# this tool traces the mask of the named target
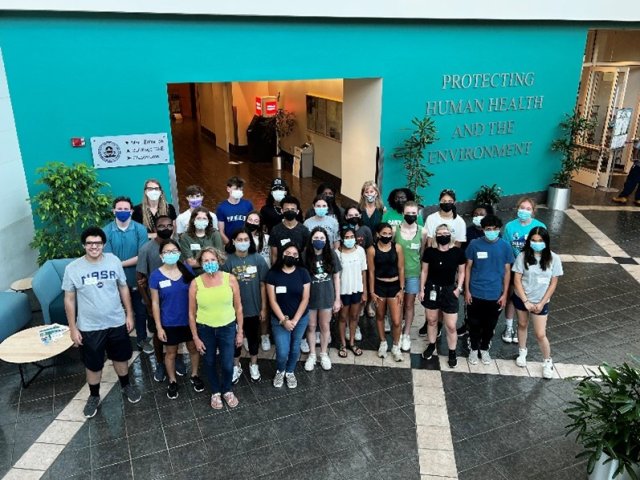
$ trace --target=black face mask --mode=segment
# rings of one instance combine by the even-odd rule
[[[453,203],[441,203],[440,202],[439,207],[442,211],[447,213],[452,211],[455,207]]]
[[[157,236],[161,239],[165,240],[171,238],[173,234],[173,229],[166,229],[162,230],[157,230]]]
[[[256,231],[259,227],[259,225],[257,224],[246,223],[245,225],[248,230],[252,232]]]
[[[380,236],[379,239],[380,242],[384,244],[387,244],[391,242],[392,238],[391,236],[386,237],[384,236]]]
[[[347,223],[353,226],[356,226],[360,224],[360,217],[352,217],[347,219],[346,218]]]
[[[409,214],[405,214],[404,217],[405,222],[410,225],[414,224],[417,220],[417,215]]]
[[[438,235],[440,236],[436,236],[436,242],[440,245],[446,245],[450,243],[451,241],[451,235]]]
[[[283,216],[286,220],[291,221],[297,218],[297,212],[288,210],[283,212]]]
[[[298,262],[298,258],[288,255],[284,255],[283,258],[283,262],[285,266],[290,267],[297,265]]]
[[[329,194],[324,194],[326,195],[323,195],[324,200],[328,203],[330,203],[334,201],[334,196]]]

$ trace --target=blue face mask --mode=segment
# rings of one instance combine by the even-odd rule
[[[243,242],[235,241],[234,244],[237,251],[244,252],[248,251],[250,246],[250,242],[246,241],[247,242]]]
[[[178,261],[180,257],[180,253],[166,253],[162,255],[163,262],[167,265],[175,265]]]
[[[484,234],[488,241],[495,241],[499,236],[500,232],[496,230],[497,231],[485,231]]]
[[[327,215],[328,211],[328,207],[315,207],[314,210],[316,215],[322,217]]]
[[[350,239],[345,239],[343,240],[343,244],[346,248],[350,249],[354,247],[356,243],[356,239],[354,238],[348,238]]]
[[[546,243],[544,242],[533,242],[534,241],[530,242],[530,244],[531,247],[534,252],[542,252],[546,247]]]
[[[216,273],[219,269],[219,263],[216,261],[210,261],[203,264],[203,268],[205,272],[209,274],[213,274]]]
[[[318,250],[322,250],[324,247],[326,243],[324,240],[312,240],[312,245],[314,249]]]
[[[518,218],[523,221],[526,221],[532,218],[532,212],[528,210],[523,209],[519,209],[517,213]]]
[[[115,216],[117,220],[121,222],[125,222],[129,220],[131,218],[132,212],[130,211],[120,211],[120,210],[115,212]]]

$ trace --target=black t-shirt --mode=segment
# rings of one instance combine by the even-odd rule
[[[310,233],[308,229],[303,224],[299,223],[292,229],[286,227],[284,223],[280,223],[272,229],[269,239],[269,246],[273,247],[274,246],[279,249],[287,242],[293,242],[298,248],[300,253],[302,253],[307,243]]]
[[[446,251],[441,251],[436,248],[426,248],[422,257],[422,262],[429,264],[427,282],[433,284],[440,286],[448,286],[454,284],[458,267],[466,262],[465,254],[459,247],[452,247]]]
[[[260,211],[260,215],[262,222],[267,228],[267,233],[271,234],[272,229],[277,225],[281,223],[283,219],[282,211],[281,207],[277,207],[272,204],[265,204]],[[303,221],[302,215],[299,211],[297,217],[298,222],[302,223]]]
[[[305,268],[298,266],[292,273],[286,273],[281,270],[271,269],[267,274],[266,279],[266,283],[274,286],[276,301],[283,313],[293,319],[301,302],[305,283],[309,284],[311,280],[309,273]],[[307,308],[303,315],[308,312],[308,306]]]
[[[137,222],[144,225],[143,218],[143,205],[139,204],[134,207],[132,213],[132,219]],[[177,216],[174,206],[171,204],[167,204],[168,208],[167,215],[171,218],[172,222],[176,220]],[[159,214],[157,211],[156,214],[151,216],[151,228],[147,228],[147,232],[155,232],[155,223]]]

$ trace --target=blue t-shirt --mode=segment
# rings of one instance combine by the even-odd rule
[[[473,240],[466,249],[466,259],[473,261],[470,277],[470,293],[474,297],[486,300],[496,300],[503,294],[503,282],[506,264],[512,264],[514,261],[514,256],[512,250],[508,244],[500,238],[494,242],[490,242],[484,237]]]
[[[118,257],[121,261],[124,261],[137,256],[140,249],[148,240],[147,230],[143,225],[131,220],[125,230],[120,229],[117,225],[115,221],[113,221],[103,227],[107,240],[104,249],[104,253],[112,253]],[[124,267],[128,287],[137,287],[136,276],[136,265]]]
[[[301,301],[305,284],[310,284],[311,280],[309,272],[305,268],[298,266],[293,272],[287,273],[277,269],[272,269],[267,273],[266,282],[269,285],[273,285],[275,289],[276,301],[283,313],[293,319]],[[307,306],[303,315],[307,315],[308,310]]]
[[[188,315],[189,307],[189,291],[190,283],[185,283],[182,277],[176,281],[169,279],[159,269],[152,271],[149,280],[149,287],[158,291],[160,308],[161,323],[163,327],[180,327],[189,325]],[[190,266],[185,265],[189,271],[193,272]]]
[[[234,205],[227,200],[222,201],[215,212],[219,222],[224,222],[224,233],[228,238],[238,229],[244,226],[247,217],[250,212],[254,210],[253,204],[249,201],[245,199],[240,199],[239,203]]]
[[[546,229],[545,224],[534,218],[532,218],[530,223],[526,225],[522,225],[518,219],[515,219],[507,223],[505,227],[503,238],[511,245],[514,257],[517,257],[521,252],[524,246],[529,233],[534,227],[542,227]]]

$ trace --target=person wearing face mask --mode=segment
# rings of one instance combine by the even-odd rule
[[[104,248],[105,252],[112,253],[120,259],[126,276],[134,312],[137,347],[149,355],[155,352],[147,333],[147,311],[137,285],[136,274],[136,266],[138,259],[138,252],[148,240],[147,232],[144,226],[132,219],[132,203],[130,198],[121,196],[114,199],[113,206],[114,221],[107,224],[103,228],[107,238]]]
[[[345,221],[342,227],[349,226],[355,230],[357,244],[366,250],[373,245],[373,235],[371,229],[367,226],[363,224],[363,217],[360,210],[357,206],[351,206],[345,209]]]
[[[261,217],[259,213],[254,211],[247,216],[245,227],[250,231],[252,241],[255,246],[257,253],[263,257],[268,267],[271,267],[271,248],[269,244],[270,239],[270,235],[263,231]],[[269,333],[269,322],[264,321],[260,323],[261,335],[261,347],[264,352],[271,350],[271,343]]]
[[[154,238],[156,231],[156,223],[158,216],[169,216],[174,223],[177,217],[175,209],[172,204],[168,203],[165,198],[161,185],[156,179],[150,179],[145,182],[143,192],[142,202],[133,208],[132,219],[137,222],[143,224],[147,230],[150,238]]]
[[[193,210],[187,231],[181,235],[179,242],[182,254],[181,260],[191,266],[197,274],[202,273],[202,269],[197,259],[201,251],[206,247],[213,247],[219,250],[223,248],[223,244],[220,232],[214,229],[209,212],[205,207],[198,207]]]
[[[228,243],[230,235],[239,228],[243,227],[247,216],[254,208],[251,202],[243,198],[244,180],[236,175],[227,180],[227,186],[228,198],[220,203],[216,211],[216,215],[218,219],[218,229],[221,234],[224,245]]]
[[[502,222],[496,215],[486,215],[481,222],[484,232],[484,237],[472,241],[466,249],[465,290],[465,302],[467,306],[471,350],[469,356],[469,363],[475,366],[478,362],[478,349],[483,364],[488,365],[492,362],[489,349],[500,312],[506,306],[511,274],[511,265],[514,261],[512,249],[504,240],[499,237]]]
[[[439,210],[429,215],[426,220],[425,228],[429,242],[429,246],[437,247],[434,237],[435,233],[435,229],[438,225],[445,224],[449,227],[456,246],[460,247],[463,243],[467,241],[466,236],[466,225],[463,219],[457,213],[455,204],[456,198],[455,192],[450,189],[445,189],[440,192],[439,199]]]
[[[200,253],[198,260],[204,271],[191,282],[189,293],[189,324],[196,350],[204,356],[204,362],[212,393],[210,406],[217,410],[223,409],[223,399],[229,408],[236,408],[239,402],[232,389],[233,361],[235,348],[242,345],[243,337],[243,311],[238,282],[234,276],[222,271],[220,267],[225,263],[225,254],[213,247],[205,247]],[[222,375],[220,379],[217,368],[219,362]]]
[[[331,185],[326,183],[321,183],[316,190],[316,197],[322,197],[327,203],[328,210],[327,215],[336,219],[338,224],[342,224],[344,217],[344,209],[337,204],[336,197],[337,190]],[[315,215],[315,210],[313,206],[306,211],[305,220]]]
[[[274,178],[271,183],[270,193],[266,200],[265,204],[260,210],[260,218],[269,235],[275,226],[281,223],[283,219],[282,202],[285,197],[289,195],[289,189],[285,181],[281,178]],[[303,221],[301,214],[299,214],[297,218],[299,222]]]
[[[517,257],[513,267],[514,277],[514,292],[512,299],[518,315],[518,333],[519,353],[516,361],[516,365],[523,368],[527,366],[527,335],[529,318],[533,321],[534,332],[543,357],[542,372],[543,378],[549,379],[554,377],[554,371],[549,342],[546,335],[546,327],[550,300],[556,289],[558,281],[558,277],[563,275],[562,263],[558,255],[551,251],[549,233],[544,227],[534,227],[530,232],[521,253]]]
[[[507,223],[504,230],[504,239],[512,246],[514,259],[520,254],[530,232],[533,228],[538,227],[546,228],[544,223],[535,218],[536,204],[532,198],[528,197],[521,197],[517,203],[517,218]],[[518,329],[513,329],[513,324],[515,313],[514,303],[510,300],[513,293],[513,276],[507,304],[505,311],[505,328],[501,339],[506,343],[518,343]]]
[[[243,308],[243,321],[244,332],[250,357],[249,373],[252,381],[257,382],[261,378],[257,360],[260,338],[260,326],[267,321],[267,300],[265,283],[268,267],[264,259],[256,251],[255,245],[251,238],[251,232],[246,228],[237,229],[232,235],[230,243],[226,246],[225,251],[229,254],[222,268],[223,271],[233,274],[239,283],[241,301]],[[240,379],[243,371],[240,363],[241,347],[235,349],[232,383],[236,384]]]
[[[359,203],[359,208],[362,213],[362,224],[370,229],[371,232],[376,231],[377,226],[382,220],[383,215],[386,210],[382,202],[380,190],[376,184],[372,181],[366,181],[363,185],[361,191],[361,195]]]
[[[198,375],[200,356],[193,341],[188,319],[189,305],[189,292],[190,284],[195,276],[192,269],[179,261],[180,255],[179,245],[173,240],[167,239],[157,243],[149,243],[156,247],[156,254],[160,260],[160,266],[152,271],[149,278],[149,284],[153,315],[157,336],[166,351],[164,358],[163,366],[169,379],[169,384],[167,388],[167,397],[172,400],[179,397],[179,388],[176,380],[178,351],[179,344],[185,343],[190,356],[191,364],[190,383],[195,392],[204,392],[204,384]]]
[[[306,219],[303,225],[310,231],[317,227],[322,227],[327,232],[330,245],[333,249],[338,248],[339,244],[339,224],[336,218],[328,215],[329,210],[328,203],[323,196],[317,196],[314,200],[313,205],[314,211],[314,215]]]
[[[203,206],[204,194],[204,190],[199,185],[189,185],[185,191],[185,197],[188,203],[189,207],[188,209],[178,215],[176,222],[176,233],[180,235],[187,231],[192,212],[196,208]],[[214,227],[217,228],[218,222],[217,216],[212,211],[210,214]]]
[[[415,202],[415,196],[413,192],[407,188],[398,188],[391,191],[388,196],[387,201],[391,208],[385,211],[382,218],[382,222],[387,223],[392,227],[395,233],[396,228],[401,224],[404,218],[404,204],[409,201]],[[419,226],[423,226],[424,223],[421,215],[419,215],[417,222]]]

